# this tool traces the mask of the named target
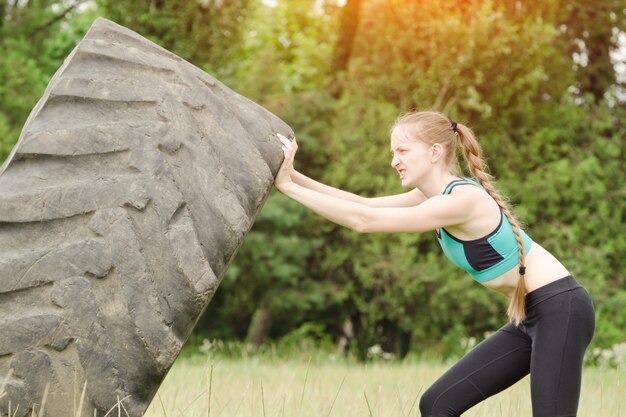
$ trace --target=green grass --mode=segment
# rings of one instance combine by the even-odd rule
[[[419,417],[418,403],[420,393],[442,373],[447,369],[446,365],[431,363],[398,363],[362,365],[329,359],[321,361],[281,360],[258,358],[237,359],[209,358],[202,356],[180,357],[164,381],[147,412],[145,417],[309,417],[370,416]],[[585,368],[578,416],[611,417],[626,417],[626,390],[623,371],[610,368]],[[463,415],[470,417],[531,416],[529,381],[525,378],[514,386],[478,405]]]

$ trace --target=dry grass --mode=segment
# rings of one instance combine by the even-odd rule
[[[244,359],[208,359],[202,356],[179,358],[165,380],[144,417],[351,417],[358,416],[381,417],[419,417],[418,403],[420,393],[446,369],[445,365],[430,363],[418,363],[361,365],[324,360],[317,364],[310,361],[265,359],[255,357]],[[586,368],[583,380],[583,387],[578,416],[626,417],[626,388],[623,382],[623,369],[599,368]],[[469,417],[531,416],[531,409],[528,377],[516,385],[478,405],[463,415]],[[121,401],[109,411],[106,416],[128,416]],[[40,406],[31,417],[45,417],[46,391]],[[17,410],[0,410],[0,417],[12,417]],[[85,386],[81,388],[79,411],[82,407]],[[0,385],[0,399],[4,394],[3,387],[10,374]],[[76,411],[74,417],[82,417]]]
[[[198,357],[178,360],[165,380],[145,417],[310,417],[370,416],[419,417],[418,402],[419,394],[447,368],[443,365],[429,364],[394,364],[360,365],[328,362],[320,364],[292,361],[281,361],[252,359],[238,360],[209,360]],[[583,388],[578,416],[613,417],[626,416],[623,405],[626,392],[619,369],[587,368],[584,375]],[[470,417],[531,416],[529,382],[527,378],[504,392],[476,406],[464,415]]]

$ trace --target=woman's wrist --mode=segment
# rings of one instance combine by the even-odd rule
[[[286,180],[276,185],[276,188],[282,193],[286,195],[288,195],[289,191],[293,189],[293,187],[297,185],[291,180]]]
[[[290,176],[293,182],[300,184],[301,180],[305,178],[305,176],[297,171],[294,167],[290,172]]]

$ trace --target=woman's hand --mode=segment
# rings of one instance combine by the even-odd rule
[[[274,183],[277,189],[281,191],[281,187],[291,182],[292,183],[291,174],[294,169],[293,164],[298,147],[295,138],[292,141],[279,133],[276,134],[282,143],[282,147],[284,154],[284,160],[276,176]]]

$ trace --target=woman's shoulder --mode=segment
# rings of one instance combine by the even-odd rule
[[[447,195],[463,196],[476,201],[488,200],[492,199],[481,184],[471,179],[463,178],[447,188]]]

